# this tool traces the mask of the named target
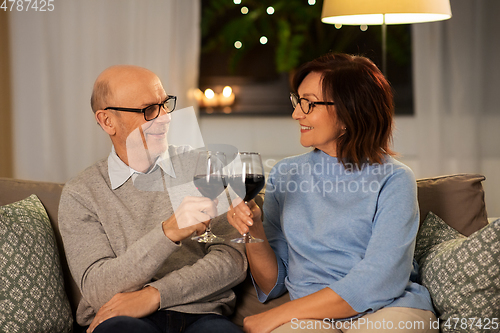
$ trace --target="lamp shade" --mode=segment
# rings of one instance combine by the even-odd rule
[[[384,13],[385,15],[385,24],[403,24],[427,22],[445,20],[451,18],[452,14],[449,0],[324,0],[322,12],[322,22],[332,24],[357,25],[365,24],[368,25],[380,25],[384,23]]]

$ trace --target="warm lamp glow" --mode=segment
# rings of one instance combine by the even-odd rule
[[[330,24],[359,25],[363,24],[370,25],[380,25],[384,23],[384,13],[385,15],[385,24],[403,24],[418,23],[445,20],[451,18],[452,14],[449,0],[344,0],[324,0],[322,14],[322,22]]]
[[[451,18],[451,9],[449,0],[324,0],[321,19],[323,23],[331,24],[335,24],[337,30],[342,25],[360,25],[362,32],[366,30],[368,25],[382,25],[382,73],[387,74],[386,29],[387,25],[396,24],[406,24],[427,22],[445,20]]]

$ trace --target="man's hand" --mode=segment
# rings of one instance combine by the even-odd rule
[[[174,242],[180,241],[192,235],[195,231],[199,234],[203,233],[211,219],[217,216],[217,202],[205,197],[185,197],[176,211],[170,218],[163,222],[163,230],[165,235]]]
[[[117,294],[109,301],[100,308],[89,327],[86,333],[91,333],[99,324],[110,318],[118,316],[127,316],[137,318],[145,317],[153,313],[159,309],[160,303],[160,293],[155,287],[148,286],[138,291]]]

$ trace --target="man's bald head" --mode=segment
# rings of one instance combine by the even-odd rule
[[[153,160],[169,148],[166,136],[171,117],[164,108],[159,108],[159,115],[152,121],[146,120],[143,110],[149,106],[159,104],[166,100],[167,95],[158,76],[149,70],[141,67],[128,65],[111,66],[103,71],[98,77],[95,82],[91,101],[96,121],[110,137],[116,152],[120,159],[128,165],[132,165],[135,170],[146,170],[152,162],[147,156],[151,157]],[[109,107],[114,108],[125,108],[125,110],[116,110],[110,109],[104,110]],[[119,112],[121,111],[136,111],[134,112]]]
[[[137,80],[144,77],[157,77],[154,73],[147,69],[138,66],[128,65],[115,65],[117,66],[112,66],[106,69],[99,75],[94,84],[91,100],[91,106],[94,113],[98,110],[101,110],[111,105],[107,104],[113,99],[113,92],[120,87],[120,83],[133,82],[132,80]]]

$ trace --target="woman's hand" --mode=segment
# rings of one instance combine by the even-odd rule
[[[240,234],[244,234],[252,231],[257,228],[262,230],[261,211],[259,207],[254,200],[249,201],[246,205],[241,199],[238,198],[233,201],[232,207],[227,214],[227,218],[229,222]]]
[[[247,333],[267,333],[288,322],[293,322],[293,319],[312,319],[321,320],[324,318],[348,318],[358,314],[347,302],[331,289],[327,287],[309,295],[290,301],[264,312],[251,316],[245,318],[243,324],[243,330]]]
[[[243,327],[243,331],[246,333],[268,333],[272,331],[283,324],[280,320],[280,316],[278,316],[270,310],[255,315],[244,318]]]

